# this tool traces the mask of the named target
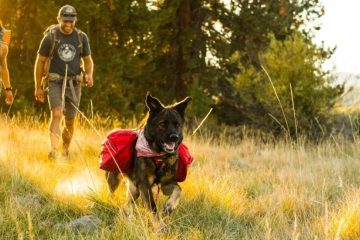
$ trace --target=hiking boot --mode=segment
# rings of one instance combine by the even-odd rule
[[[68,160],[70,160],[70,157],[69,150],[64,150],[61,155],[62,157]]]
[[[58,153],[55,151],[50,151],[48,155],[48,159],[51,160],[56,160],[58,157]]]

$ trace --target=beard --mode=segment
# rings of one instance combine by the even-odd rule
[[[74,29],[74,25],[69,25],[61,24],[60,27],[62,32],[68,35],[71,34]]]

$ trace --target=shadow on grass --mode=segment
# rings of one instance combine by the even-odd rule
[[[179,236],[179,239],[249,239],[249,235],[254,229],[256,219],[252,216],[244,214],[236,214],[231,210],[224,207],[213,202],[204,195],[199,195],[194,199],[188,200],[183,198],[174,214],[168,221],[173,221],[171,227],[175,235]]]
[[[17,170],[0,164],[0,235],[5,239],[29,238],[40,239],[79,239],[80,235],[65,228],[57,228],[57,224],[66,224],[85,215],[94,215],[103,222],[94,233],[86,235],[86,239],[156,239],[151,231],[151,227],[148,216],[136,216],[132,219],[125,216],[121,209],[94,196],[89,196],[89,205],[84,208],[80,208],[70,202],[66,203],[55,199],[52,195],[46,192],[26,177],[20,174]],[[169,238],[174,239],[251,239],[257,236],[250,236],[259,227],[254,215],[244,213],[238,214],[222,205],[217,204],[204,194],[200,194],[194,198],[188,199],[184,195],[173,215],[164,219],[170,228]],[[140,211],[147,212],[139,200]],[[159,204],[159,210],[165,199],[163,196]]]
[[[114,206],[107,206],[94,202],[84,209],[81,209],[73,204],[56,200],[52,195],[44,191],[33,182],[26,177],[21,175],[19,171],[13,168],[0,164],[0,233],[1,239],[32,239],[57,239],[61,236],[62,239],[77,239],[79,238],[79,233],[73,232],[69,229],[65,227],[68,223],[85,215],[93,215],[99,218],[104,223],[101,225],[107,225],[113,223],[118,211]],[[98,239],[100,233],[97,231],[92,234],[90,238]]]

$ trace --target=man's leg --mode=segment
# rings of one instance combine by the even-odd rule
[[[68,155],[68,152],[69,146],[71,142],[74,130],[74,122],[75,118],[73,118],[65,117],[65,125],[62,132],[63,149],[63,153],[66,155]]]
[[[74,87],[74,92],[76,97],[74,98],[73,94],[71,90],[71,87],[66,89],[65,96],[65,113],[64,111],[65,119],[65,125],[62,133],[63,147],[63,156],[69,158],[69,148],[73,135],[75,118],[77,114],[79,105],[80,105],[81,91],[80,83],[73,81],[72,83]]]
[[[56,107],[51,110],[51,116],[49,128],[50,139],[51,149],[51,153],[49,154],[49,158],[56,158],[56,155],[58,151],[58,149],[60,138],[61,133],[60,128],[60,124],[62,115],[62,111],[61,107]]]

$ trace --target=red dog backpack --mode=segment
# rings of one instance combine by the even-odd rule
[[[118,172],[127,173],[131,172],[132,162],[137,136],[136,132],[132,130],[115,129],[109,133],[106,139],[102,144],[100,163],[100,168],[107,171],[114,172]]]
[[[100,158],[100,168],[106,171],[115,172],[121,172],[125,174],[132,171],[132,160],[134,159],[135,149],[134,151],[137,138],[137,133],[133,130],[114,129],[108,135],[104,142],[103,140]],[[179,159],[177,172],[176,177],[177,182],[182,182],[186,179],[188,166],[192,163],[193,159],[188,149],[185,144],[181,143],[178,148]]]

